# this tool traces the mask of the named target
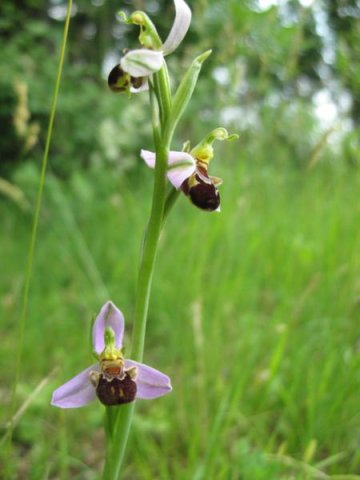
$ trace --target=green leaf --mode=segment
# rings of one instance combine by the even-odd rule
[[[191,98],[195,88],[201,68],[203,63],[208,57],[211,54],[212,50],[208,50],[196,58],[192,63],[185,75],[178,88],[174,97],[173,106],[168,127],[171,133],[170,138],[174,131],[178,122],[183,114]]]

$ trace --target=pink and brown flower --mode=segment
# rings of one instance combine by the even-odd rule
[[[122,351],[122,344],[124,332],[124,317],[120,310],[109,300],[101,309],[94,323],[92,334],[94,352],[98,359],[98,363],[92,365],[58,388],[53,393],[51,404],[61,408],[76,408],[84,406],[92,401],[97,397],[104,404],[108,406],[119,405],[131,402],[137,398],[142,399],[152,399],[165,395],[172,390],[170,378],[161,372],[147,365],[124,358]]]

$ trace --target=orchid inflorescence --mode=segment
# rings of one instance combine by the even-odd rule
[[[178,196],[178,192],[183,192],[195,206],[204,211],[220,212],[220,195],[218,189],[223,180],[208,173],[209,165],[214,155],[213,144],[215,140],[232,140],[238,136],[228,134],[225,128],[215,128],[192,148],[189,141],[185,142],[182,151],[171,151],[170,147],[176,127],[192,96],[203,62],[210,56],[211,50],[206,51],[194,59],[177,88],[176,92],[172,94],[165,57],[173,52],[180,44],[188,31],[191,20],[191,11],[184,0],[174,0],[175,10],[175,19],[167,39],[162,42],[153,23],[143,11],[137,11],[128,16],[121,11],[120,15],[127,25],[137,25],[140,29],[139,39],[140,47],[133,50],[126,50],[118,64],[113,67],[108,76],[108,84],[112,92],[130,94],[149,91],[155,152],[142,149],[140,154],[146,165],[154,170],[154,186],[151,212],[141,249],[133,331],[132,351],[133,361],[123,357],[122,344],[124,329],[124,318],[120,310],[110,301],[104,304],[94,323],[92,331],[93,349],[98,363],[92,365],[55,390],[52,399],[52,405],[63,408],[75,408],[85,406],[97,397],[106,407],[107,423],[105,423],[107,456],[105,461],[104,478],[113,480],[118,479],[134,408],[134,399],[150,399],[160,397],[171,391],[172,387],[168,376],[142,363],[149,300],[157,247],[164,222],[171,206]],[[171,184],[167,189],[167,178]],[[127,404],[123,409],[115,408]]]
[[[158,71],[162,68],[165,56],[173,52],[179,45],[187,33],[191,19],[191,12],[184,0],[174,0],[176,13],[174,23],[168,36],[163,45],[151,21],[143,12],[135,12],[128,18],[125,14],[121,14],[127,24],[138,24],[141,30],[139,40],[144,48],[127,51],[118,64],[111,71],[108,78],[109,87],[116,93],[126,92],[131,93],[137,93],[149,89],[149,80],[151,83],[151,75]],[[222,140],[231,140],[237,138],[237,135],[229,135],[224,128],[218,128],[205,137],[196,147],[189,151],[189,141],[185,145],[187,151],[178,152],[174,151],[169,152],[168,163],[168,178],[175,188],[182,191],[191,201],[194,205],[205,211],[220,211],[220,197],[217,187],[223,182],[219,178],[208,175],[209,162],[213,156],[212,144],[215,139]],[[142,149],[141,156],[149,167],[155,168],[155,153]]]

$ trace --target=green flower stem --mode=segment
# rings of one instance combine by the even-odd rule
[[[158,130],[154,134],[156,153],[156,161],[152,207],[141,256],[138,279],[131,358],[142,363],[145,338],[147,318],[151,287],[157,249],[163,222],[164,208],[166,196],[166,178],[167,162],[171,138],[162,134],[159,139]],[[107,437],[107,453],[103,477],[104,480],[117,480],[120,476],[120,470],[124,455],[133,415],[135,402],[118,408],[111,440]],[[171,112],[171,104],[167,71],[164,67],[157,75],[154,82],[154,90],[159,101],[160,115],[166,124]],[[111,420],[114,416],[108,410],[107,419]]]
[[[160,111],[160,116],[161,126],[163,130],[165,130],[169,118],[170,118],[172,107],[172,103],[170,87],[170,82],[168,72],[165,61],[164,62],[164,66],[158,73],[154,75],[154,88],[158,102]]]
[[[164,110],[164,116],[166,123],[170,117],[171,112],[172,108],[172,102],[171,93],[170,80],[166,62],[164,61],[163,68],[159,71],[158,75],[159,81],[159,87],[161,91],[160,96],[164,97],[163,98]],[[169,142],[171,142],[171,138],[169,138]]]
[[[169,77],[165,61],[162,69],[154,75],[153,82],[150,86],[150,99],[153,117],[153,124],[156,159],[152,205],[149,223],[145,231],[144,240],[141,250],[135,313],[132,349],[131,358],[142,363],[148,311],[152,280],[158,245],[162,227],[171,208],[178,196],[178,192],[174,188],[166,197],[166,181],[167,163],[171,141],[177,124],[189,101],[194,90],[202,64],[212,51],[208,51],[195,59],[180,85],[172,103]],[[106,458],[103,476],[103,480],[118,480],[129,434],[135,406],[135,402],[119,407],[114,415],[114,407],[107,407],[106,430],[107,441],[106,450]],[[158,105],[155,105],[154,96],[156,96]]]
[[[161,139],[160,121],[159,118],[159,109],[158,104],[156,101],[156,93],[155,93],[153,84],[149,80],[149,91],[150,105],[152,114],[152,118],[153,136],[155,145],[159,144]]]
[[[139,272],[137,298],[135,312],[135,317],[131,357],[136,361],[142,361],[148,308],[152,280],[153,270],[156,258],[157,248],[161,230],[166,192],[166,174],[169,146],[162,143],[156,148],[156,162],[153,201],[151,214],[144,246],[143,254]]]

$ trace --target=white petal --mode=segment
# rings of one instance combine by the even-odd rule
[[[174,51],[182,41],[186,34],[189,28],[191,21],[191,11],[189,7],[184,0],[174,0],[175,8],[175,19],[173,25],[169,34],[166,40],[163,45],[163,49],[164,55],[168,55]]]
[[[143,159],[147,165],[151,168],[155,168],[155,162],[156,156],[154,152],[149,151],[145,150],[141,150],[140,154]]]
[[[125,56],[121,58],[120,63],[122,69],[129,74],[134,77],[141,77],[148,76],[157,71],[160,70],[163,64],[163,53],[159,51],[154,51],[146,49],[138,49],[129,51]]]
[[[168,159],[168,169],[167,176],[169,180],[174,186],[175,188],[179,189],[182,183],[193,174],[196,169],[196,164],[194,159],[189,153],[185,152],[170,151]],[[141,150],[141,156],[147,165],[151,168],[155,167],[156,156],[154,152],[143,150]]]
[[[169,153],[168,166],[169,164],[167,175],[169,180],[173,185],[177,189],[179,189],[184,181],[192,175],[196,169],[195,159],[189,153],[183,152],[177,152],[173,151]]]

